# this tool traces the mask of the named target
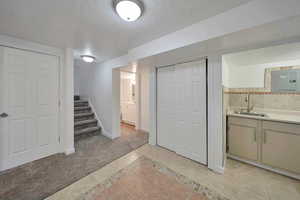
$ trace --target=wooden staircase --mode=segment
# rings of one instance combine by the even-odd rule
[[[74,96],[74,124],[75,138],[78,138],[84,136],[89,136],[102,133],[101,132],[101,128],[98,124],[98,122],[90,106],[88,101],[80,99],[80,96]]]

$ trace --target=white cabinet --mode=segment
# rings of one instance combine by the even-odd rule
[[[228,136],[229,154],[231,157],[238,158],[245,161],[249,161],[260,165],[269,169],[274,169],[293,174],[300,174],[300,125],[280,122],[276,122],[264,120],[249,119],[240,117],[236,117],[230,116],[228,119]]]

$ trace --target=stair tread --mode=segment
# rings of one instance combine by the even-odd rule
[[[91,109],[91,107],[89,106],[77,106],[79,107],[75,107],[74,110],[77,111],[75,110],[80,110]]]
[[[80,117],[84,117],[94,115],[94,113],[93,112],[90,112],[86,113],[82,113],[74,114],[75,119],[76,118]]]
[[[100,128],[102,127],[96,126],[94,127],[90,127],[83,129],[75,131],[75,135],[84,134],[85,133],[94,132],[102,129]]]
[[[74,103],[88,103],[88,101],[86,100],[75,100]]]
[[[89,120],[85,120],[79,121],[74,123],[75,126],[84,125],[97,122],[97,120],[95,119],[91,119]]]

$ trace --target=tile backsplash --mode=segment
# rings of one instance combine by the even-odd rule
[[[252,107],[253,105],[254,109],[267,109],[296,111],[300,111],[300,94],[279,94],[267,93],[251,92],[250,101]],[[224,103],[226,107],[230,107],[232,109],[237,109],[246,108],[247,104],[245,100],[247,96],[247,93],[239,93],[225,92],[224,95]]]

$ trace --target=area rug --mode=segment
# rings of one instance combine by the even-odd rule
[[[75,200],[226,200],[228,199],[211,190],[175,172],[159,163],[144,157],[141,157],[126,168],[118,172],[110,178],[80,196]]]

